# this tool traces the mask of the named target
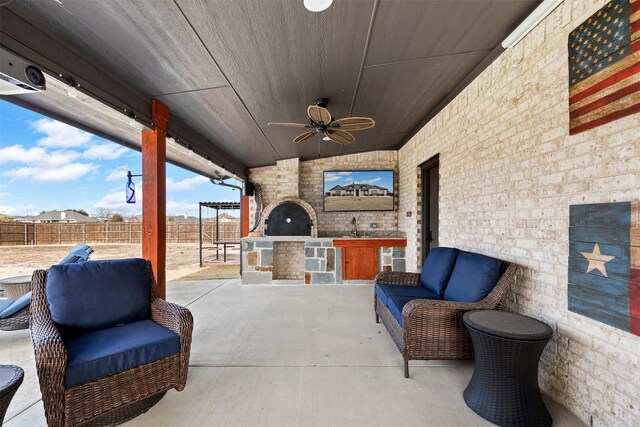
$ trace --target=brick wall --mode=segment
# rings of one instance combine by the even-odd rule
[[[351,218],[356,217],[360,231],[372,234],[380,234],[397,231],[398,211],[398,196],[394,202],[395,211],[345,212],[323,212],[323,172],[328,170],[391,169],[396,172],[396,179],[394,185],[394,194],[398,193],[398,182],[397,151],[375,151],[365,153],[341,156],[300,162],[297,158],[278,161],[277,165],[251,169],[249,175],[249,181],[260,183],[262,190],[262,208],[283,197],[297,196],[311,205],[315,211],[318,219],[318,229],[319,235],[333,234],[351,231]],[[250,204],[250,226],[254,225],[255,205],[251,197]],[[370,228],[370,223],[376,223],[378,228],[374,230]]]
[[[251,169],[249,175],[249,181],[260,184],[261,188],[262,200],[262,210],[273,201],[277,200],[278,186],[278,168],[275,164],[274,166],[269,166]],[[256,204],[252,196],[249,203],[249,223],[250,229],[254,227],[255,223]]]
[[[323,212],[323,171],[332,170],[371,169],[393,169],[396,173],[396,179],[394,185],[394,194],[397,195],[398,185],[397,151],[374,151],[370,152],[300,162],[300,197],[311,205],[315,210],[318,217],[318,229],[320,234],[334,234],[349,231],[351,227],[350,222],[352,218],[356,217],[359,231],[370,233],[374,230],[369,227],[372,222],[378,224],[377,232],[387,232],[397,231],[398,210],[398,197],[395,197],[394,206],[394,211],[348,212]]]
[[[273,279],[295,279],[304,280],[305,262],[304,242],[290,242],[280,241],[273,244]]]
[[[542,388],[587,422],[596,425],[640,426],[640,338],[567,311],[568,205],[577,204],[637,200],[640,196],[640,113],[575,136],[568,136],[567,37],[568,33],[607,2],[598,0],[566,0],[519,44],[504,53],[450,104],[399,151],[400,191],[399,229],[407,233],[408,247],[407,270],[417,270],[420,244],[419,205],[419,164],[440,153],[439,237],[441,246],[454,246],[483,253],[515,262],[521,266],[514,291],[509,298],[509,308],[542,319],[554,326],[555,336],[543,354],[540,378]],[[415,214],[406,218],[406,211],[411,211]]]

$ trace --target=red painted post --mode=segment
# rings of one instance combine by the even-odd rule
[[[241,195],[241,237],[246,237],[249,233],[249,196]]]
[[[154,99],[152,103],[152,116],[155,129],[151,131],[142,131],[142,181],[143,195],[142,236],[142,254],[143,258],[150,260],[157,283],[158,291],[162,299],[166,298],[165,268],[166,258],[166,126],[169,119],[169,110],[165,105]]]

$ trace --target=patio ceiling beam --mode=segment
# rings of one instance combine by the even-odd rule
[[[48,74],[65,83],[71,78],[79,85],[78,90],[125,115],[135,115],[135,119],[146,126],[152,128],[154,124],[151,115],[151,95],[142,93],[138,89],[115,77],[100,66],[100,61],[78,51],[53,34],[49,33],[45,27],[35,25],[36,19],[25,20],[4,6],[0,11],[0,44],[39,66]],[[235,175],[242,180],[246,180],[247,170],[243,164],[216,148],[220,142],[207,140],[179,119],[174,118],[167,130],[175,137],[179,137],[183,145],[190,144],[197,152],[210,157],[213,162]],[[73,121],[73,117],[68,117],[64,122]],[[92,130],[93,133],[100,133],[99,129]]]
[[[157,288],[161,298],[166,299],[165,265],[166,261],[166,130],[169,119],[169,111],[167,107],[157,100],[153,100],[151,108],[155,129],[142,131],[142,181],[143,193],[142,226],[142,254],[143,258],[150,260],[157,282]]]

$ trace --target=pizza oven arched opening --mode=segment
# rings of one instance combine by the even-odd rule
[[[299,204],[292,201],[288,201],[278,205],[272,209],[265,221],[265,227],[264,232],[265,236],[312,236],[313,221],[305,208]]]

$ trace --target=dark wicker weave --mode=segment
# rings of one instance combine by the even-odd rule
[[[3,384],[0,384],[0,425],[2,425],[9,405],[12,399],[19,387],[22,383],[24,378],[24,372],[22,368],[12,365],[0,365],[0,369],[10,370],[13,374],[7,383]]]
[[[466,404],[482,417],[500,426],[520,427],[551,426],[552,418],[542,398],[538,383],[538,366],[540,357],[552,334],[552,330],[548,327],[548,333],[545,339],[527,339],[526,333],[522,334],[523,339],[507,338],[477,330],[465,319],[475,350],[475,366],[473,376],[463,394]]]
[[[374,307],[377,323],[381,319],[403,356],[405,378],[409,377],[408,360],[449,359],[472,359],[474,354],[469,334],[464,326],[462,317],[466,311],[485,309],[500,309],[503,301],[515,277],[516,265],[505,263],[504,271],[493,290],[481,301],[473,303],[452,302],[440,300],[418,299],[410,301],[405,305],[402,312],[403,326],[401,327],[387,308],[374,293]],[[390,272],[380,272],[374,280],[374,284],[420,286],[418,273]]]
[[[29,325],[30,311],[29,306],[26,307],[9,318],[0,319],[0,330],[7,331],[24,329],[28,329]]]
[[[48,426],[56,426],[120,424],[145,412],[158,401],[167,390],[174,388],[180,392],[186,386],[193,322],[192,314],[185,308],[165,301],[159,298],[150,264],[148,262],[151,298],[151,319],[179,335],[181,347],[180,353],[175,355],[68,389],[64,388],[64,379],[67,362],[66,350],[60,334],[53,323],[48,307],[45,294],[46,272],[41,270],[34,272],[31,325],[31,334],[34,347],[36,365]]]

